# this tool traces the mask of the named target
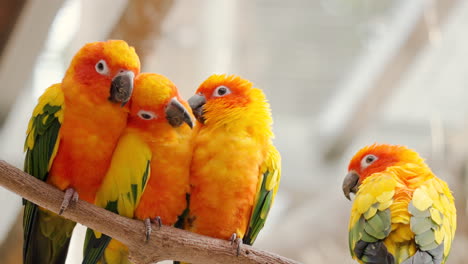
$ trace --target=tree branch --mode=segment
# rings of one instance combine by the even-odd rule
[[[298,262],[264,251],[256,249],[246,245],[242,246],[241,254],[237,257],[235,248],[228,241],[210,238],[182,230],[166,226],[162,226],[159,230],[154,226],[152,236],[147,243],[144,238],[145,230],[143,222],[123,217],[80,200],[76,204],[72,204],[63,214],[65,218],[70,219],[115,238],[128,246],[132,260],[137,264],[157,262],[164,260],[176,260],[194,263],[241,263],[245,264],[262,263],[279,263],[290,264]],[[0,163],[0,185],[32,202],[53,212],[58,213],[63,197],[63,192],[33,177],[1,160]]]

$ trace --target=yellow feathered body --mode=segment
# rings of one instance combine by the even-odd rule
[[[228,239],[235,233],[237,237],[244,238],[245,243],[252,244],[260,230],[263,226],[279,185],[280,177],[280,155],[272,143],[273,134],[271,128],[272,120],[268,104],[262,91],[252,87],[251,83],[234,76],[214,75],[204,82],[197,91],[197,96],[202,96],[206,102],[201,106],[197,106],[189,100],[192,108],[195,112],[200,113],[199,107],[203,107],[203,116],[198,115],[199,122],[194,132],[194,148],[190,178],[191,193],[190,198],[190,211],[188,219],[188,229],[197,233],[217,238]],[[216,96],[217,90],[222,96]]]
[[[372,251],[368,244],[383,242],[388,253],[387,260],[391,263],[408,263],[425,259],[433,258],[434,263],[445,263],[450,251],[456,228],[456,211],[452,194],[446,183],[435,176],[430,169],[416,153],[408,149],[400,147],[392,150],[399,153],[388,153],[389,148],[384,148],[374,145],[367,149],[368,152],[362,153],[357,160],[365,159],[372,155],[376,158],[375,164],[376,170],[362,179],[351,210],[349,244],[352,256],[361,263],[371,263],[373,257],[368,256]],[[350,166],[355,173],[360,169],[353,165],[353,161]],[[361,176],[366,174],[365,170],[360,170]],[[367,169],[373,170],[372,163]],[[384,254],[383,250],[374,255]]]
[[[95,204],[106,209],[127,217],[143,220],[148,220],[159,217],[165,225],[173,225],[187,207],[186,196],[189,190],[189,168],[192,152],[190,141],[191,137],[192,118],[187,103],[181,98],[175,85],[168,79],[162,75],[147,73],[141,73],[135,79],[135,87],[132,99],[127,126],[117,145],[113,155],[110,167],[96,196]],[[85,246],[85,259],[84,264],[93,264],[100,260],[110,264],[119,264],[130,263],[128,259],[128,250],[126,246],[99,233],[88,230]]]
[[[128,112],[128,101],[132,93],[134,76],[139,73],[140,63],[136,51],[123,40],[111,40],[104,42],[86,43],[74,56],[61,83],[50,86],[39,99],[30,119],[25,146],[25,171],[33,176],[54,186],[86,201],[92,203],[109,166],[113,151],[121,134],[125,128]],[[35,205],[28,201],[24,201],[24,216],[23,220],[24,236],[23,259],[24,264],[37,263],[59,264],[65,262],[72,233],[75,223]]]

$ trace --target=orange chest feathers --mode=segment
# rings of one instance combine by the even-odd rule
[[[62,190],[72,187],[79,193],[81,199],[94,204],[95,195],[109,167],[113,152],[120,136],[126,125],[127,117],[127,113],[117,105],[106,104],[101,106],[88,107],[73,105],[67,105],[65,109],[64,118],[60,131],[60,138],[59,147],[47,181]]]
[[[198,233],[219,238],[228,239],[234,232],[242,237],[246,231],[249,221],[254,201],[259,178],[260,168],[266,153],[266,145],[251,136],[235,136],[223,134],[213,135],[201,132],[196,138],[194,144],[194,151],[191,168],[190,183],[191,187],[190,214],[191,230]]]
[[[134,215],[139,219],[154,218],[158,215],[164,224],[171,225],[177,221],[177,217],[182,214],[187,206],[186,195],[189,191],[189,172],[192,155],[191,134],[191,130],[187,127],[181,127],[176,130],[164,134],[164,136],[152,135],[158,137],[148,144],[152,150],[151,171],[151,175]]]

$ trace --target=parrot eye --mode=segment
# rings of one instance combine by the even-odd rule
[[[109,72],[109,70],[106,62],[104,61],[106,60],[101,60],[97,62],[95,66],[95,70],[100,74],[103,75],[107,75]]]
[[[216,97],[221,97],[225,95],[230,94],[231,92],[229,88],[225,86],[220,86],[218,87],[217,87],[213,93],[213,96]]]
[[[370,155],[366,155],[361,161],[361,168],[364,169],[366,168],[378,159],[375,155],[369,154]]]
[[[145,120],[151,120],[157,117],[157,116],[154,112],[142,110],[140,110],[137,115],[142,119]]]

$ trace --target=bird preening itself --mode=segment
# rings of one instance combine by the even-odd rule
[[[349,228],[349,246],[352,257],[360,263],[399,264],[439,264],[446,263],[450,251],[456,228],[456,211],[452,194],[447,184],[436,176],[421,157],[415,151],[403,146],[380,144],[374,144],[363,148],[356,153],[349,163],[348,173],[343,183],[343,191],[346,197],[350,199],[350,193],[356,194],[352,207]]]

